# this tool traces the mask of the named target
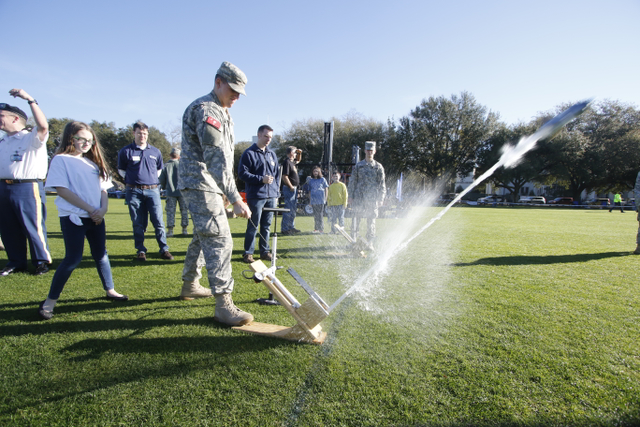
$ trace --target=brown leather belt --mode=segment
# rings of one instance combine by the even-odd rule
[[[15,179],[0,179],[0,182],[3,182],[7,184],[11,184],[28,183],[39,182],[43,180],[38,179],[19,179],[21,180]]]
[[[127,187],[139,189],[154,189],[158,188],[158,185],[138,185],[126,184]]]

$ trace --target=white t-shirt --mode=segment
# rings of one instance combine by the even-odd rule
[[[101,200],[101,192],[105,191],[113,186],[110,179],[104,180],[100,175],[98,166],[88,159],[82,156],[74,156],[66,154],[59,154],[53,158],[50,165],[45,187],[52,190],[56,187],[64,187],[76,194],[84,201],[95,208],[99,208]],[[90,213],[66,201],[62,197],[58,196],[55,201],[60,217],[68,216],[74,214],[80,217],[86,218],[90,218]]]
[[[34,127],[30,132],[25,129],[11,136],[5,135],[0,141],[0,179],[44,179],[47,175],[47,168],[48,158],[46,144],[49,134],[45,136],[44,141],[40,141],[37,134],[37,127]]]

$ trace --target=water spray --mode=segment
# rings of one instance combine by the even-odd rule
[[[417,237],[439,219],[456,203],[470,191],[494,173],[501,166],[509,168],[516,166],[527,152],[534,148],[538,140],[550,137],[556,133],[569,122],[584,112],[592,101],[588,100],[576,104],[559,114],[539,128],[534,134],[522,138],[516,146],[504,146],[499,161],[465,189],[434,217],[409,238],[386,251],[377,259],[375,264],[364,274],[339,298],[329,307],[321,297],[290,267],[288,271],[310,296],[302,305],[275,276],[276,270],[274,249],[274,261],[271,268],[267,268],[260,260],[251,264],[256,281],[261,281],[294,318],[297,322],[295,326],[289,327],[254,322],[248,325],[234,327],[234,329],[255,334],[271,336],[303,342],[322,344],[327,336],[319,324],[337,305],[371,278],[380,275],[387,267],[390,260],[403,250]],[[355,240],[350,240],[358,252],[362,253]],[[348,234],[342,229],[337,229],[349,240]]]
[[[503,152],[498,162],[478,178],[469,186],[465,189],[434,217],[409,238],[389,251],[373,266],[349,289],[330,306],[330,312],[349,295],[359,288],[372,276],[376,276],[385,270],[390,259],[404,249],[417,237],[445,214],[454,204],[458,202],[470,191],[493,174],[498,168],[503,166],[509,168],[515,167],[527,152],[534,148],[538,140],[552,136],[568,123],[583,113],[593,100],[589,99],[576,104],[559,114],[539,128],[535,133],[527,137],[523,137],[516,146],[503,146]]]

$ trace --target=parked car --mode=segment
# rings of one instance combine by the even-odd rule
[[[124,191],[122,191],[116,187],[113,187],[107,190],[108,197],[114,198],[118,198],[119,199],[124,197],[125,196]]]
[[[437,203],[442,204],[448,204],[452,202],[459,194],[460,193],[445,193],[440,196],[437,202]],[[457,202],[460,203],[460,201]]]
[[[540,196],[530,196],[526,197],[521,197],[518,201],[518,203],[537,204],[544,204],[546,203],[546,199],[544,197]]]
[[[491,204],[505,201],[503,197],[501,196],[492,195],[490,196],[482,197],[478,199],[477,200],[477,204],[482,205],[487,204]]]
[[[572,205],[573,203],[573,198],[571,197],[558,197],[548,202],[549,204],[568,205]]]
[[[594,198],[589,200],[588,200],[584,203],[587,205],[599,205],[606,206],[610,204],[610,202],[609,198]]]

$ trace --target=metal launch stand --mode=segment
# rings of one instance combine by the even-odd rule
[[[326,338],[326,333],[322,329],[319,323],[329,315],[330,308],[321,297],[290,267],[287,271],[301,286],[310,297],[306,300],[302,305],[275,275],[278,268],[276,264],[277,256],[277,227],[274,227],[271,267],[267,268],[263,261],[256,261],[249,265],[254,272],[254,280],[263,283],[269,291],[269,299],[258,299],[261,304],[281,304],[297,322],[293,327],[288,327],[277,325],[256,322],[246,325],[233,327],[233,329],[249,333],[266,336],[271,336],[289,340],[317,344],[322,344]],[[289,212],[289,209],[277,208],[264,208],[262,212],[274,212],[277,222],[277,213]]]

